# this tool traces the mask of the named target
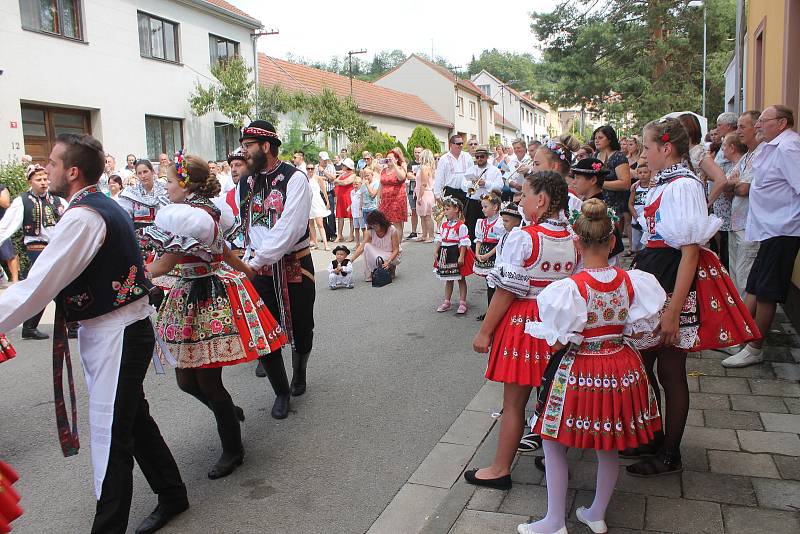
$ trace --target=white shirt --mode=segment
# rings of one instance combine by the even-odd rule
[[[519,160],[516,154],[512,155],[508,163],[509,171],[506,177],[508,181],[520,184],[524,181],[524,174],[515,171],[521,166],[530,167],[532,163],[530,156],[526,153],[522,160]]]
[[[251,226],[249,231],[250,241],[249,249],[251,256],[249,263],[251,268],[258,270],[265,266],[274,264],[287,254],[308,247],[307,239],[297,243],[308,229],[308,217],[311,207],[311,191],[307,176],[303,172],[297,171],[290,177],[287,185],[286,198],[283,213],[271,229],[259,226]]]
[[[221,186],[221,195],[225,194],[236,187],[230,174],[226,173],[220,173],[216,175]]]
[[[476,188],[474,193],[470,197],[471,199],[480,200],[482,196],[494,190],[502,190],[504,184],[502,176],[498,168],[492,165],[487,164],[484,168],[480,167],[474,164],[465,174],[461,187],[462,191],[468,192],[470,187],[474,187],[474,183],[481,179],[485,181],[484,185]]]
[[[749,210],[749,191],[747,196],[734,195],[731,204],[731,231],[745,231]],[[764,145],[763,141],[757,145],[756,148],[742,156],[735,167],[739,173],[738,179],[740,183],[752,183],[753,175],[753,159],[760,152]]]
[[[22,227],[24,219],[24,207],[21,195],[14,199],[9,207],[0,221],[0,244],[8,239]],[[40,236],[24,236],[23,243],[48,243],[51,241],[55,226],[47,227],[42,225]],[[60,199],[64,206],[66,206],[66,200]]]
[[[749,200],[749,211],[746,229],[746,241],[760,241],[779,236],[800,236],[800,166],[800,135],[791,130],[786,130],[771,141],[763,143],[760,153],[753,158],[753,178],[750,189]]]
[[[437,198],[442,198],[444,186],[456,189],[461,189],[466,172],[472,167],[473,161],[468,152],[462,151],[457,159],[451,152],[448,152],[441,157],[438,163],[435,174],[434,183],[434,196]]]

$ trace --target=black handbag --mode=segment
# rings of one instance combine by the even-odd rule
[[[381,256],[376,259],[376,266],[372,272],[372,287],[382,287],[387,285],[391,283],[392,279],[389,270],[383,267],[384,260]]]

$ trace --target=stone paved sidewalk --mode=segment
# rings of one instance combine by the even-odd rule
[[[742,369],[725,370],[719,363],[725,354],[711,351],[693,355],[688,361],[691,401],[688,423],[682,446],[684,473],[653,479],[638,479],[621,472],[607,518],[611,533],[654,532],[729,534],[764,532],[775,534],[800,533],[800,338],[780,311],[774,328],[769,335],[764,364]],[[460,475],[465,468],[489,465],[493,456],[499,427],[489,415],[500,407],[500,389],[488,383],[454,425],[457,440],[445,435],[426,462],[410,480],[369,532],[421,532],[429,534],[515,533],[517,524],[546,514],[546,491],[544,475],[533,466],[533,454],[518,455],[512,471],[513,487],[509,492],[475,487],[465,483]],[[596,476],[594,451],[570,450],[570,468],[568,529],[572,532],[591,532],[574,520],[575,507],[590,504]],[[474,443],[478,436],[484,437],[476,448],[465,445]],[[461,443],[448,446],[448,440]],[[625,466],[633,461],[620,460]]]

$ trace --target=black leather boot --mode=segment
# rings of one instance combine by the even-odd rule
[[[260,359],[266,372],[267,377],[275,393],[276,397],[271,413],[272,417],[276,419],[283,419],[287,417],[289,412],[290,396],[290,387],[281,353],[273,354]]]
[[[231,399],[224,401],[208,401],[217,422],[217,426],[223,451],[221,456],[215,465],[208,473],[208,479],[218,479],[230,475],[239,466],[243,463],[244,449],[241,439],[241,430],[238,415]]]
[[[295,351],[292,351],[292,358],[293,376],[291,384],[291,396],[300,396],[304,394],[306,390],[306,376],[307,364],[311,353],[299,354]]]
[[[260,378],[263,378],[267,376],[266,373],[265,369],[261,361],[259,360],[257,364],[257,366],[255,370],[255,375]]]

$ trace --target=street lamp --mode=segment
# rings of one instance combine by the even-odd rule
[[[367,50],[363,49],[356,51],[348,51],[349,67],[350,89],[350,95],[352,98],[353,92],[353,85],[352,62],[352,56],[359,54],[365,54]]]
[[[707,6],[705,0],[692,0],[687,3],[688,7],[703,7],[703,71],[702,94],[702,116],[706,116],[706,76],[707,54]]]

